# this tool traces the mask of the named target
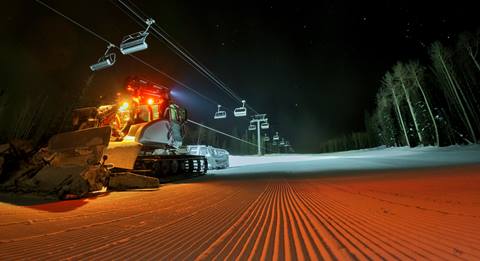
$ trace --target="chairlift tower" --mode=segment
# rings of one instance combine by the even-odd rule
[[[249,130],[257,130],[257,154],[259,155],[263,154],[261,152],[261,141],[260,130],[263,129],[268,129],[269,127],[268,118],[266,118],[266,114],[258,114],[254,116],[250,122]]]

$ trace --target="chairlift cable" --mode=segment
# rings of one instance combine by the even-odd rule
[[[155,71],[159,73],[178,84],[215,105],[219,104],[219,103],[208,97],[204,95],[180,81],[152,65],[132,54],[129,54],[130,57],[145,65]],[[77,22],[71,18],[67,16],[40,0],[34,0],[40,4],[59,15],[76,25],[87,32],[93,35],[99,39],[107,43],[110,47],[118,49],[120,48],[105,38],[96,33],[90,29]]]
[[[232,90],[226,87],[224,83],[220,80],[215,75],[202,65],[198,62],[188,53],[184,49],[186,48],[180,48],[178,45],[154,28],[151,29],[155,32],[154,37],[167,43],[172,51],[172,46],[174,52],[195,69],[208,78],[215,84],[222,89],[227,92],[230,96],[238,101],[242,100],[232,91]],[[118,1],[139,19],[143,21],[145,20],[131,8],[120,0]],[[139,23],[138,21],[129,16],[130,18]],[[119,6],[115,5],[117,8]]]
[[[84,26],[67,16],[50,6],[40,0],[34,0],[38,3],[66,19],[84,30],[95,36],[99,39],[109,44],[113,47],[118,49],[118,47],[106,39]],[[148,67],[162,74],[171,79],[180,85],[194,92],[204,98],[215,104],[219,104],[211,99],[203,95],[194,89],[189,87],[185,84],[174,78],[138,57],[129,53],[129,56]],[[215,129],[206,125],[198,123],[188,118],[188,122],[199,126],[215,132],[233,139],[255,146],[257,145],[234,136],[221,131]]]
[[[133,54],[129,54],[129,56],[135,60],[136,60],[141,63],[153,70],[161,74],[183,87],[187,89],[206,100],[215,105],[218,105],[219,103],[210,98],[206,96],[194,89],[164,72],[152,65],[143,60],[137,56]]]
[[[116,6],[118,8],[130,18],[138,24],[142,26],[145,24],[132,17],[130,13],[121,8],[114,2],[111,3]],[[188,64],[189,64],[203,75],[208,78],[209,76],[203,72],[195,68],[195,64],[194,64],[184,56],[182,55],[178,55],[177,53],[178,56]],[[167,45],[167,49],[168,48],[174,52],[177,50],[170,45]],[[161,41],[163,41],[162,38],[161,38],[155,34],[152,34],[154,37]],[[222,106],[228,109],[230,109],[228,107],[224,106]],[[236,99],[236,97],[232,96],[232,98]]]
[[[174,52],[178,55],[185,61],[185,58],[189,60],[186,62],[193,66],[197,70],[209,79],[215,84],[222,89],[233,98],[239,101],[243,100],[238,96],[220,80],[215,75],[202,65],[198,62],[186,51],[182,50],[183,48],[178,47],[171,39],[169,39],[164,35],[158,31],[155,27],[160,27],[155,24],[152,28],[153,32],[155,32],[154,36],[158,39],[160,37],[171,46],[174,48]],[[145,20],[131,8],[127,5],[121,0],[117,0],[139,19],[143,21]],[[259,113],[252,107],[248,105],[245,106],[257,114]],[[118,5],[115,5],[118,9]],[[142,13],[142,11],[137,7]],[[129,16],[131,19],[133,18]]]

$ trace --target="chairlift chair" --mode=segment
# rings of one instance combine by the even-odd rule
[[[120,45],[120,49],[121,53],[125,55],[128,54],[144,50],[148,48],[148,44],[146,43],[146,39],[149,34],[148,30],[149,30],[150,26],[156,22],[152,19],[148,19],[146,20],[147,28],[143,31],[142,31],[128,35],[123,38],[121,43]]]
[[[284,146],[285,144],[285,142],[283,138],[279,143],[280,146]]]
[[[226,118],[226,111],[222,111],[220,110],[221,106],[222,105],[218,105],[218,108],[216,113],[215,111],[214,119],[222,119]]]
[[[264,140],[266,142],[270,141],[270,137],[265,133]]]
[[[278,141],[280,138],[278,134],[278,132],[275,132],[277,133],[273,136],[273,140],[275,141]]]
[[[96,71],[113,66],[116,60],[116,54],[114,53],[108,53],[110,49],[110,48],[114,47],[113,44],[109,44],[103,56],[98,59],[97,63],[90,65],[90,69],[93,71]]]
[[[256,126],[252,124],[250,124],[248,128],[249,132],[250,131],[256,130]]]
[[[269,129],[269,123],[267,122],[262,122],[260,126],[261,126],[261,129]]]
[[[245,117],[247,114],[247,110],[245,106],[245,100],[242,100],[242,107],[235,108],[234,111],[234,116],[237,117]]]

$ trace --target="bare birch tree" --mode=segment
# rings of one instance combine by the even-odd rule
[[[406,128],[405,122],[403,118],[399,103],[398,97],[396,91],[397,86],[394,80],[394,79],[393,75],[389,72],[387,72],[384,77],[382,81],[382,85],[385,89],[390,91],[396,114],[402,131],[404,135],[405,141],[407,145],[407,146],[411,147],[410,140],[409,140]],[[383,102],[388,102],[387,95],[388,94],[383,94],[385,95],[382,95]],[[377,101],[378,103],[378,99],[377,97]]]
[[[474,143],[478,142],[477,141],[476,136],[467,111],[467,102],[462,90],[458,84],[453,68],[450,51],[443,46],[440,42],[436,42],[431,45],[430,53],[436,75],[448,101],[452,103],[459,112],[461,118],[469,133]]]
[[[431,120],[434,128],[435,136],[435,146],[439,146],[440,142],[439,133],[437,125],[431,107],[430,103],[423,86],[424,76],[425,72],[425,68],[417,61],[413,62],[411,62],[406,65],[410,77],[412,77],[414,85],[418,88],[422,96],[424,102],[426,106]]]
[[[479,73],[480,73],[480,65],[479,58],[477,58],[480,47],[480,32],[477,32],[477,35],[476,35],[466,32],[459,35],[459,39],[457,44],[457,48],[464,51],[471,61],[475,66]]]
[[[408,73],[403,63],[399,62],[394,66],[393,70],[394,78],[399,81],[400,86],[401,86],[405,96],[409,110],[413,120],[417,135],[419,140],[419,144],[423,144],[423,138],[421,130],[420,130],[417,118],[413,104],[410,97],[409,90],[408,90],[410,86],[408,82]]]

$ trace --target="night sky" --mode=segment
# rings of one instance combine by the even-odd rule
[[[475,1],[456,1],[443,4],[438,1],[320,1],[313,3],[294,1],[282,5],[279,1],[142,1],[134,1],[136,6],[155,19],[164,30],[256,110],[268,114],[273,129],[290,140],[297,152],[314,152],[320,143],[336,136],[364,130],[364,112],[373,110],[375,94],[382,76],[397,61],[419,60],[428,64],[428,47],[435,39],[453,45],[459,32],[476,30],[480,24]],[[136,74],[175,88],[180,95],[178,102],[188,108],[192,118],[228,132],[235,126],[241,131],[247,127],[247,120],[230,120],[215,123],[212,119],[216,106],[186,90],[128,57],[119,56],[115,67],[92,74],[88,67],[104,52],[106,44],[32,0],[12,3],[3,13],[1,29],[8,37],[4,37],[0,46],[4,52],[2,70],[11,88],[26,91],[26,95],[34,95],[40,87],[37,83],[43,83],[56,95],[55,102],[61,104],[62,97],[78,95],[78,90],[85,87],[87,97],[92,100],[107,97],[121,88],[121,84],[128,75]],[[115,1],[56,1],[45,2],[106,38],[117,44],[123,36],[140,30],[140,26],[118,8]],[[214,100],[231,109],[239,105],[168,49],[166,44],[154,38],[148,37],[149,49],[137,54],[143,59]]]

